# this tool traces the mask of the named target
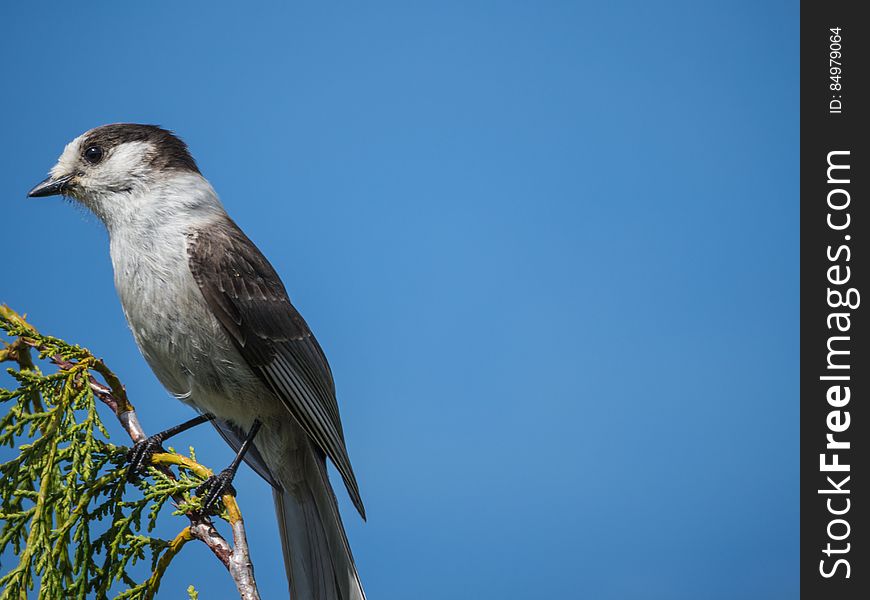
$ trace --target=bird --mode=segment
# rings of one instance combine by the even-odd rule
[[[200,423],[211,422],[237,453],[232,464],[197,489],[205,507],[211,507],[226,492],[234,493],[231,480],[243,459],[272,486],[290,596],[294,600],[363,600],[365,596],[327,473],[327,457],[340,473],[350,498],[364,521],[365,509],[347,451],[332,372],[323,351],[305,320],[292,304],[285,287],[272,265],[227,213],[211,184],[204,178],[186,143],[171,131],[156,125],[117,123],[92,128],[67,144],[47,178],[28,192],[28,197],[65,196],[86,207],[106,226],[117,294],[136,343],[155,375],[172,396],[196,409],[199,416],[137,443],[129,453],[131,474],[142,470],[164,440]]]

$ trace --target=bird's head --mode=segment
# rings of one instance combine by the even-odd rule
[[[57,163],[50,171],[49,177],[35,186],[27,195],[31,197],[62,195],[74,198],[92,210],[104,221],[114,213],[130,206],[125,206],[174,174],[200,173],[185,143],[171,132],[157,126],[121,123],[102,126],[86,132],[67,144]]]

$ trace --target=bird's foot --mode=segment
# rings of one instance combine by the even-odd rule
[[[136,443],[127,453],[126,458],[128,463],[127,480],[131,482],[137,481],[151,463],[151,457],[156,453],[165,451],[162,447],[163,436],[160,434],[156,434]]]
[[[232,469],[225,469],[218,474],[211,476],[202,484],[196,488],[196,495],[201,498],[202,511],[206,513],[210,512],[216,505],[223,495],[228,494],[235,496],[236,491],[232,484],[235,473]]]

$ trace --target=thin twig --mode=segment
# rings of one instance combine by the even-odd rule
[[[145,596],[145,600],[151,600],[159,589],[160,584],[163,574],[171,561],[186,543],[194,538],[192,533],[190,527],[185,527],[170,544],[166,552],[161,556],[151,577],[148,582],[147,590]]]

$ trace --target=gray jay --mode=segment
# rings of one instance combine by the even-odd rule
[[[327,474],[326,457],[336,466],[355,506],[365,520],[365,512],[345,445],[331,371],[324,353],[304,320],[289,300],[285,287],[270,263],[227,214],[211,185],[201,174],[185,143],[170,132],[152,125],[115,124],[94,128],[68,143],[49,177],[28,192],[31,197],[62,195],[75,199],[93,212],[108,228],[115,285],[135,341],[159,380],[173,396],[195,408],[202,415],[141,442],[130,451],[131,472],[142,468],[167,437],[210,419],[238,454],[232,464],[198,490],[207,508],[228,490],[239,463],[244,460],[272,485],[290,591],[294,600],[360,600],[365,598]]]

